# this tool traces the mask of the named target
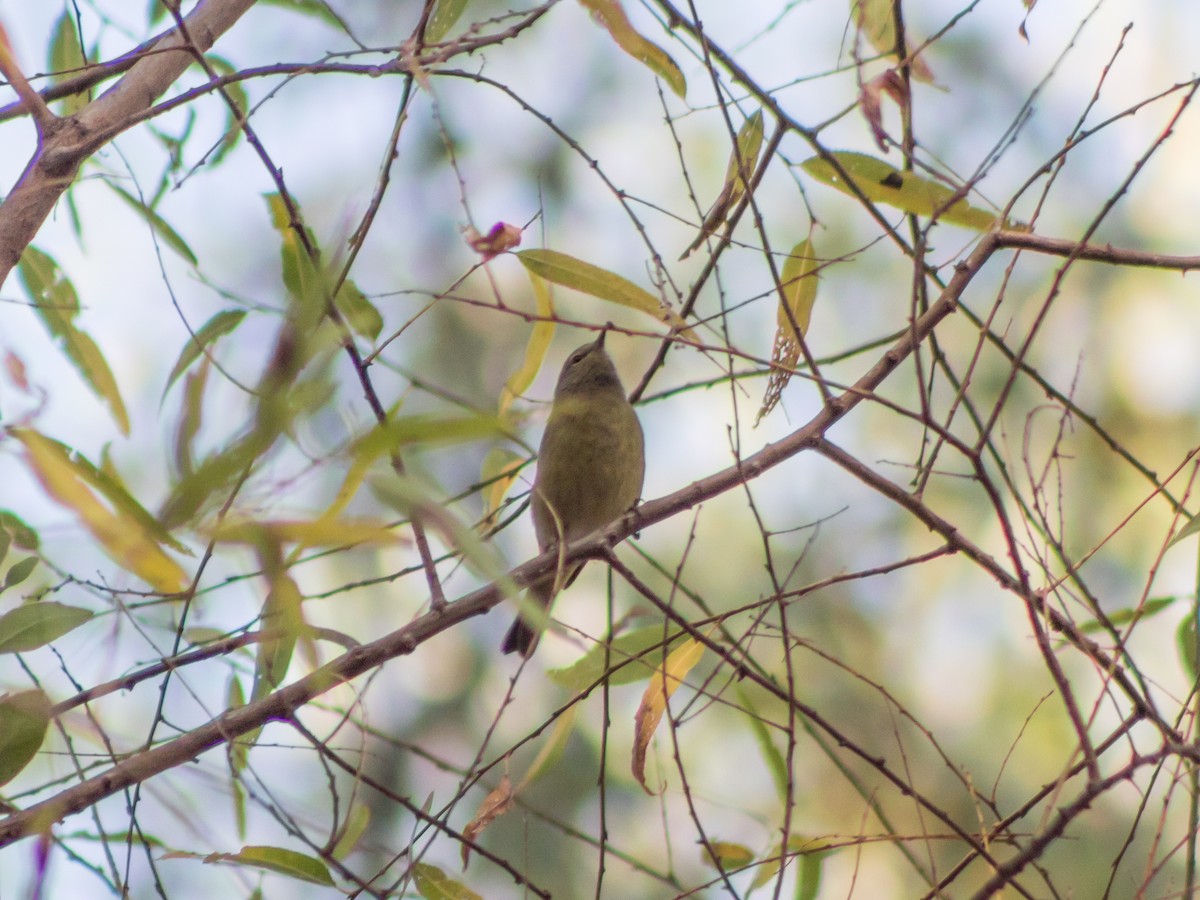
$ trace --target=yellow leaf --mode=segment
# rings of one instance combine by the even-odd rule
[[[482,464],[481,475],[485,513],[482,524],[485,529],[490,528],[495,524],[496,514],[508,491],[517,478],[520,468],[527,462],[524,457],[506,449],[497,447],[490,450],[486,455]]]
[[[616,274],[561,252],[545,249],[520,251],[516,255],[527,269],[547,280],[592,296],[646,313],[690,338],[695,337],[680,317],[657,297],[630,281]]]
[[[702,845],[701,860],[705,863],[713,866],[721,870],[738,869],[746,866],[755,860],[754,853],[750,848],[738,843],[722,841],[709,841],[706,845]]]
[[[782,294],[777,312],[778,325],[772,355],[772,369],[762,405],[756,419],[756,424],[775,407],[800,358],[800,339],[806,334],[816,296],[818,283],[816,271],[820,261],[816,256],[811,240],[806,240],[794,246],[783,266],[780,279]]]
[[[972,206],[964,199],[952,200],[960,193],[944,184],[921,177],[911,172],[904,172],[869,155],[850,151],[835,151],[830,155],[838,161],[853,183],[868,200],[892,206],[910,214],[931,217],[936,213],[939,221],[979,231],[986,231],[1001,221],[996,213]],[[813,157],[802,163],[802,168],[814,178],[852,196],[857,195],[827,159]],[[1018,224],[1004,222],[1004,227],[1016,230],[1029,230]]]
[[[645,781],[645,758],[649,743],[665,711],[667,702],[682,682],[683,677],[698,663],[705,649],[704,645],[693,638],[686,641],[669,654],[662,667],[652,675],[635,716],[635,739],[632,757],[632,773],[638,782],[648,794],[652,794]]]
[[[10,433],[25,445],[27,463],[49,495],[62,505],[72,509],[109,555],[118,565],[141,578],[162,593],[177,593],[184,589],[188,579],[182,568],[169,557],[153,539],[141,522],[119,509],[115,513],[102,504],[85,482],[85,475],[71,459],[62,446],[29,429],[13,429]]]
[[[465,840],[461,848],[461,856],[464,870],[468,864],[470,850],[469,841],[474,841],[482,831],[496,819],[511,809],[514,804],[514,794],[509,776],[504,774],[496,788],[489,793],[481,804],[474,818],[464,828],[463,833]]]
[[[256,521],[227,519],[218,524],[213,531],[214,539],[229,543],[242,543],[258,547],[264,539],[283,544],[294,544],[305,547],[337,547],[354,544],[387,544],[397,542],[400,538],[386,523],[367,520],[351,520],[322,517],[312,521]]]
[[[579,0],[582,4],[591,11],[593,18],[607,30],[621,49],[641,62],[662,78],[676,95],[682,98],[686,98],[686,79],[671,57],[661,48],[638,33],[629,21],[619,0]]]
[[[544,361],[555,330],[553,303],[546,280],[529,270],[528,274],[534,290],[536,309],[539,319],[534,324],[529,337],[521,367],[510,376],[501,392],[498,413],[501,417],[507,412],[516,396],[523,394],[536,376]]]

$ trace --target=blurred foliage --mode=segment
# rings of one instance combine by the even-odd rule
[[[91,155],[5,286],[0,394],[7,450],[0,460],[0,895],[167,896],[677,897],[1178,896],[1195,887],[1195,537],[1170,542],[1194,510],[1198,306],[1183,261],[1131,253],[1195,253],[1194,60],[1184,36],[1200,11],[1184,0],[1117,12],[1103,7],[825,0],[801,4],[557,2],[512,7],[487,0],[257,3],[153,110]],[[492,582],[515,597],[508,570],[535,554],[525,509],[539,430],[566,350],[611,322],[608,344],[647,432],[646,501],[674,494],[676,506],[614,550],[618,564],[591,563],[554,607],[554,624],[534,658],[521,666],[497,652],[512,604],[478,617],[470,593]],[[72,8],[0,12],[5,83],[52,91],[56,116],[97,108],[116,79],[137,78],[119,59],[175,22],[162,2],[136,11],[102,0]],[[248,710],[262,717],[65,818],[54,802]],[[15,185],[29,161],[33,120],[6,87],[0,167]],[[40,802],[52,808],[22,833],[45,835],[46,858],[2,830]],[[1003,224],[1013,242],[977,265],[971,257]],[[421,637],[380,652],[378,642],[406,627]],[[322,667],[367,658],[349,682]],[[71,87],[89,64],[107,66],[103,80]]]

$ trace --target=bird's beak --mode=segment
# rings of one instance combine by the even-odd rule
[[[603,348],[605,343],[605,339],[607,332],[607,326],[600,334],[593,346],[599,348]]]

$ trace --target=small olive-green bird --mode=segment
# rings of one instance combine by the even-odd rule
[[[611,359],[604,348],[605,332],[594,342],[581,346],[569,355],[559,376],[549,419],[540,445],[537,471],[532,490],[532,519],[541,552],[587,536],[609,525],[634,505],[641,492],[645,468],[643,431],[628,400]],[[541,629],[518,616],[501,645],[504,653],[520,652],[527,659],[535,650]],[[554,596],[555,572],[530,585],[529,597],[548,609]],[[563,574],[562,584],[569,587],[584,563],[572,563]]]

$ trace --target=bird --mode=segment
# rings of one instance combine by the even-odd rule
[[[605,349],[606,328],[594,342],[580,346],[567,357],[557,382],[549,419],[539,447],[538,466],[531,492],[531,515],[541,553],[592,534],[612,523],[635,504],[642,490],[645,469],[644,436],[637,414],[629,402],[611,357]],[[542,626],[519,614],[500,647],[505,654],[517,652],[527,659],[535,652]],[[552,572],[529,585],[529,597],[546,610],[554,600],[557,572]],[[571,584],[586,561],[572,562],[561,577],[563,589]]]

